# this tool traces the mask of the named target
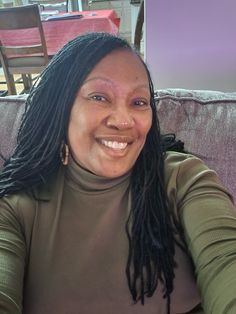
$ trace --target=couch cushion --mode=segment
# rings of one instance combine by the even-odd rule
[[[204,160],[209,167],[217,171],[221,180],[236,199],[236,93],[228,93],[208,91],[195,91],[180,89],[167,89],[165,90],[160,90],[156,92],[156,100],[159,120],[162,133],[175,133],[177,138],[184,141],[186,150],[199,157]]]
[[[236,113],[236,93],[228,93],[209,91],[195,91],[179,89],[168,89],[164,90],[159,90],[156,94],[156,99],[159,119],[162,133],[175,133],[178,139],[184,140],[186,150],[198,156],[206,162],[209,167],[217,171],[223,183],[236,198]],[[16,136],[19,126],[21,116],[24,110],[24,103],[27,95],[16,96],[0,97],[0,152],[6,157],[10,156],[16,141]],[[4,161],[0,157],[0,169]]]
[[[0,152],[6,159],[10,155],[13,149],[16,142],[16,137],[22,115],[24,110],[24,106],[25,100],[27,96],[25,95],[16,96],[0,97]],[[0,169],[2,166],[4,161],[0,157]]]

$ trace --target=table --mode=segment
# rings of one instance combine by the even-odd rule
[[[79,35],[83,33],[96,31],[97,32],[108,32],[117,35],[119,31],[120,20],[114,10],[99,10],[95,11],[89,11],[71,12],[70,15],[82,14],[82,18],[69,19],[57,20],[50,20],[42,22],[49,56],[55,55],[66,43]],[[10,30],[0,31],[0,41],[4,44],[11,45],[18,45],[37,44],[38,34],[34,29],[23,29],[25,30],[9,31]]]

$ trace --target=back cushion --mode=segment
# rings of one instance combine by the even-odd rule
[[[156,101],[160,125],[162,133],[175,133],[177,138],[184,141],[186,150],[199,157],[211,168],[217,172],[222,182],[233,195],[236,200],[236,93],[228,93],[208,91],[195,91],[180,89],[167,89],[156,92]]]
[[[16,137],[20,123],[21,117],[24,111],[24,105],[26,97],[25,95],[21,95],[23,96],[18,96],[0,97],[0,152],[5,158],[9,157],[15,145],[16,141]],[[0,169],[1,169],[4,161],[1,157],[0,160]]]
[[[236,200],[236,93],[227,93],[208,91],[194,91],[179,89],[167,89],[165,90],[159,90],[156,94],[156,101],[159,119],[162,133],[175,133],[178,139],[184,140],[186,150],[200,157],[211,168],[217,171],[223,183],[233,195]],[[21,117],[24,111],[24,104],[26,95],[18,96],[0,97],[0,151],[6,158],[10,156],[16,142],[16,137],[20,123]],[[3,164],[3,160],[0,157],[0,170]]]

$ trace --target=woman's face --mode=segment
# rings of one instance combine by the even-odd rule
[[[143,65],[136,55],[129,50],[121,49],[112,52],[101,60],[94,68],[85,80],[78,93],[72,108],[69,123],[68,135],[70,151],[75,160],[84,168],[95,174],[105,177],[114,178],[122,175],[129,171],[133,166],[139,155],[143,147],[152,122],[152,112],[150,104],[150,96],[149,83],[146,71]]]

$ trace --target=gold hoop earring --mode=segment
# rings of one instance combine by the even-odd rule
[[[69,148],[67,144],[63,141],[61,145],[60,155],[61,159],[63,165],[67,165],[68,164],[69,154]]]

